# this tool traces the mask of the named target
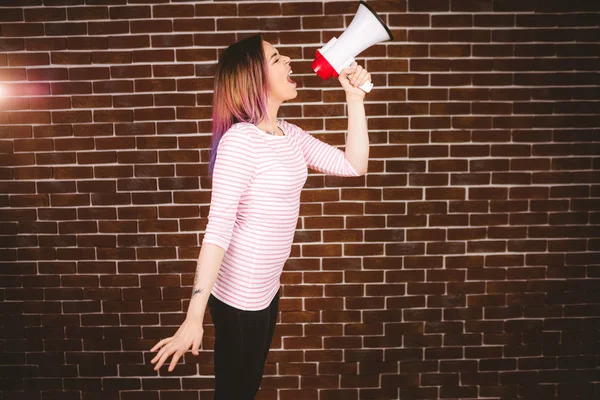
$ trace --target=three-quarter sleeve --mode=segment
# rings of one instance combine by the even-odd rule
[[[240,131],[230,130],[225,133],[219,143],[213,171],[211,200],[207,226],[204,236],[203,243],[209,243],[217,245],[226,251],[231,240],[238,207],[242,196],[256,172],[256,158],[254,154],[254,147],[248,134]]]
[[[317,171],[322,172],[328,175],[343,176],[361,176],[350,163],[346,157],[343,151],[316,138],[307,132],[293,124],[288,124],[295,128],[297,135],[299,144],[301,148],[308,167]]]

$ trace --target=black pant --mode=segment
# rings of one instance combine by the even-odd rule
[[[214,359],[215,373],[215,393],[214,400],[253,400],[260,386],[263,374],[263,370],[271,343],[278,313],[279,294],[276,295],[268,307],[259,311],[244,311],[233,307],[219,300],[211,294],[208,303],[215,330]]]

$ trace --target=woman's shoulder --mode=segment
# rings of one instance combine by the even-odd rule
[[[286,120],[281,119],[277,119],[281,127],[285,130],[287,135],[294,136],[303,132],[303,129],[299,127],[299,126],[293,123]]]
[[[228,137],[241,137],[249,140],[256,135],[257,128],[252,124],[245,122],[234,123],[223,135],[223,138]]]
[[[233,132],[235,133],[233,134],[239,134],[244,133],[246,134],[253,133],[255,129],[254,125],[251,124],[247,122],[239,122],[231,125],[231,127],[224,133],[227,134]]]
[[[238,148],[249,147],[245,150],[250,150],[254,148],[254,133],[251,124],[245,123],[235,123],[224,133],[219,142],[219,149],[225,146],[234,146]]]

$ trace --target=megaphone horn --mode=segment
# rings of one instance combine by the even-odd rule
[[[340,72],[345,68],[349,67],[355,60],[354,58],[364,50],[375,44],[393,39],[392,33],[381,18],[365,1],[359,1],[359,7],[351,23],[342,35],[338,38],[334,37],[324,46],[316,51],[316,57],[312,64],[312,69],[323,79],[328,79],[332,77],[338,77]],[[359,87],[366,92],[370,92],[373,86],[372,82],[367,82]]]

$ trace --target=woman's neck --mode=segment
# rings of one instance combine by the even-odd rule
[[[260,129],[277,134],[279,133],[277,122],[277,117],[278,111],[280,104],[273,104],[269,103],[267,109],[268,115],[256,126]]]

